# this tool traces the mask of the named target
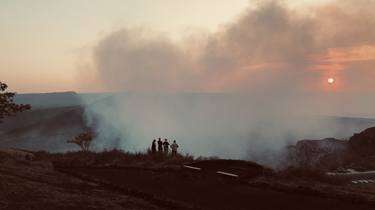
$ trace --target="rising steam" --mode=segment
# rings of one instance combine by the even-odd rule
[[[164,137],[177,140],[184,152],[200,155],[215,155],[223,157],[257,159],[264,156],[264,151],[277,149],[299,138],[345,137],[363,127],[353,125],[344,131],[336,121],[318,116],[323,115],[375,115],[371,107],[375,107],[375,100],[369,99],[370,92],[375,90],[373,83],[375,76],[373,69],[375,58],[375,3],[369,0],[353,1],[346,0],[338,2],[333,2],[315,8],[291,9],[288,4],[275,1],[267,1],[244,11],[240,17],[222,27],[215,33],[202,36],[190,36],[182,41],[175,41],[162,34],[158,34],[146,29],[125,29],[117,31],[103,38],[94,49],[93,60],[99,82],[110,90],[129,93],[116,94],[105,101],[92,104],[86,111],[89,124],[94,125],[100,134],[95,143],[98,149],[115,147],[133,151],[146,149],[153,138]],[[334,77],[337,82],[333,87],[325,83],[328,77]]]

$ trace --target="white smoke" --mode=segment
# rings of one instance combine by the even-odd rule
[[[375,79],[371,64],[375,59],[375,12],[375,2],[363,0],[358,2],[346,1],[335,2],[316,8],[310,8],[306,14],[290,9],[287,4],[268,1],[246,11],[236,20],[228,24],[216,32],[205,37],[195,37],[179,42],[173,41],[166,36],[139,29],[125,29],[112,33],[100,41],[94,50],[93,59],[99,81],[109,89],[123,92],[91,105],[87,110],[88,122],[95,126],[99,134],[95,144],[98,149],[115,147],[133,151],[145,150],[153,139],[160,137],[172,140],[176,139],[184,152],[200,155],[213,155],[222,157],[259,159],[265,151],[279,149],[288,142],[301,138],[346,137],[352,132],[362,129],[364,125],[348,127],[344,132],[334,119],[318,117],[320,115],[374,115],[372,108],[375,102],[368,97],[375,88],[369,80]],[[335,77],[338,83],[331,87],[325,82],[327,77]],[[367,91],[361,95],[357,93]]]

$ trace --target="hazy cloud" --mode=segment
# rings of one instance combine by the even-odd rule
[[[344,132],[334,121],[313,119],[307,121],[304,116],[315,114],[339,115],[364,113],[375,114],[370,107],[375,105],[375,101],[368,99],[369,95],[359,95],[359,91],[374,91],[375,87],[372,82],[375,78],[373,67],[375,40],[375,2],[368,0],[354,1],[344,0],[298,11],[279,1],[266,1],[246,10],[235,20],[224,25],[215,33],[179,41],[170,40],[167,35],[156,33],[147,29],[124,29],[110,34],[100,41],[94,50],[93,61],[100,80],[110,90],[141,92],[148,94],[118,95],[112,105],[92,108],[88,113],[101,116],[106,122],[105,128],[113,127],[119,132],[118,139],[123,147],[136,149],[145,148],[154,137],[168,135],[183,141],[185,151],[202,154],[242,157],[246,156],[256,159],[255,155],[268,148],[279,148],[288,141],[298,138],[318,138],[327,135],[336,135],[342,137],[359,128],[354,126]],[[182,92],[231,92],[235,95],[221,95],[213,98],[194,96],[188,94],[174,95],[152,94],[152,92]],[[326,83],[328,77],[334,77],[337,81],[333,86]]]
[[[319,83],[319,78],[323,73],[310,72],[314,66],[323,62],[327,65],[336,65],[351,61],[366,61],[374,57],[373,49],[375,45],[375,19],[373,11],[375,4],[371,1],[341,1],[310,9],[305,15],[300,12],[289,9],[286,4],[268,0],[267,3],[260,3],[257,7],[247,10],[237,19],[223,26],[219,31],[204,38],[189,39],[178,42],[170,40],[167,35],[160,34],[144,29],[123,29],[107,36],[96,46],[94,56],[94,63],[101,79],[110,89],[130,91],[181,91],[225,91],[248,90],[258,85],[269,87],[284,86],[288,84],[294,88],[305,88],[306,83]],[[332,76],[336,76],[337,72],[333,69]]]

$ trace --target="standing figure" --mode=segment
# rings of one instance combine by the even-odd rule
[[[161,138],[159,138],[157,142],[158,144],[158,152],[161,153],[163,152],[163,141],[162,143]]]
[[[156,141],[155,138],[152,142],[151,150],[152,154],[155,154],[156,152]]]
[[[172,146],[170,146],[172,150],[172,156],[176,156],[177,154],[177,150],[179,146],[176,142],[176,139],[175,141],[174,139],[173,144],[170,145]]]
[[[163,143],[163,150],[166,155],[168,155],[169,147],[169,143],[166,138]]]

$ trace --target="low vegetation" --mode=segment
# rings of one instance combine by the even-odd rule
[[[89,151],[90,146],[92,141],[94,137],[93,133],[90,131],[86,131],[79,134],[72,139],[67,141],[67,143],[72,143],[76,144],[80,147],[83,152],[85,152]]]
[[[152,168],[167,167],[171,167],[183,164],[184,163],[193,161],[194,157],[190,155],[167,156],[163,154],[139,153],[134,153],[126,152],[121,150],[113,149],[115,150],[104,151],[102,152],[84,151],[61,153],[49,153],[44,151],[35,153],[35,160],[51,161],[55,166],[62,167],[130,167],[148,167]]]

